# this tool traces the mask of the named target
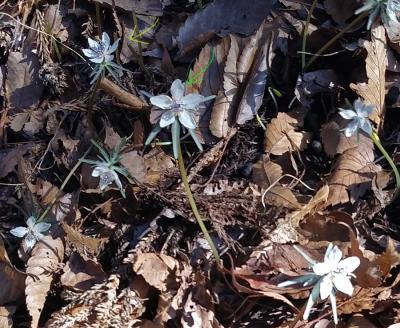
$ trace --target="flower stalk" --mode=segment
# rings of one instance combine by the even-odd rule
[[[391,167],[395,176],[396,183],[396,187],[393,199],[396,199],[399,193],[400,189],[400,175],[398,169],[392,159],[387,152],[383,146],[378,135],[374,130],[370,135],[371,138],[374,144],[380,151],[387,161],[388,163]]]
[[[178,164],[181,177],[185,192],[193,213],[202,232],[203,232],[205,239],[206,239],[217,262],[219,265],[220,258],[216,247],[203,221],[199,212],[188,182],[187,173],[184,165],[182,153],[180,144],[178,144]]]

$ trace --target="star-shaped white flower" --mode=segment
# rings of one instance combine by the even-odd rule
[[[105,188],[114,182],[115,182],[117,186],[120,190],[124,190],[123,189],[122,183],[117,173],[105,163],[100,163],[93,169],[92,173],[92,177],[99,177],[99,186],[101,191],[105,190]]]
[[[88,57],[91,62],[99,64],[102,63],[111,63],[114,58],[113,54],[116,50],[118,46],[119,40],[118,38],[110,47],[110,39],[107,33],[103,32],[101,41],[97,41],[90,38],[88,40],[89,48],[85,49],[82,49],[82,51],[86,57]]]
[[[198,109],[199,105],[216,97],[214,96],[205,97],[205,96],[198,94],[191,94],[185,95],[185,84],[181,80],[177,79],[172,84],[170,89],[172,98],[166,95],[151,96],[150,101],[153,105],[165,110],[160,119],[160,127],[163,128],[174,123],[177,117],[182,125],[191,130],[197,127],[194,117],[194,111]]]
[[[346,258],[342,260],[342,253],[338,247],[330,243],[325,253],[324,262],[318,263],[311,259],[302,251],[297,246],[296,248],[306,259],[312,266],[313,273],[303,276],[298,277],[292,280],[286,281],[277,285],[280,287],[285,287],[296,284],[301,284],[304,286],[314,285],[306,306],[303,316],[304,321],[308,319],[312,306],[317,300],[319,295],[322,300],[330,298],[335,324],[337,324],[338,320],[336,302],[336,292],[339,291],[348,295],[351,296],[354,289],[350,279],[354,276],[353,272],[360,264],[360,259],[354,256]]]
[[[40,240],[44,237],[43,233],[47,231],[51,226],[51,224],[43,222],[37,222],[37,220],[34,216],[30,216],[26,221],[27,227],[17,227],[11,230],[10,233],[17,237],[21,238],[25,238],[26,245],[30,249]]]
[[[369,116],[373,113],[374,109],[374,105],[368,105],[364,104],[362,100],[358,99],[353,104],[354,109],[348,110],[350,109],[345,109],[339,108],[340,110],[339,114],[346,120],[351,120],[345,129],[345,133],[346,137],[349,137],[360,130],[362,130],[369,135],[372,133],[372,128],[371,124],[369,120]]]

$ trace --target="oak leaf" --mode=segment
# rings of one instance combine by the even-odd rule
[[[376,106],[376,110],[370,115],[370,119],[374,121],[379,126],[385,115],[385,74],[388,63],[385,29],[382,25],[378,25],[371,30],[371,41],[365,41],[364,46],[368,53],[366,60],[366,72],[368,79],[367,83],[363,83],[351,84],[350,87],[359,95],[363,98],[366,103]]]
[[[268,124],[265,135],[264,148],[265,152],[270,153],[274,155],[281,155],[287,152],[297,151],[305,149],[309,141],[310,137],[309,133],[296,131],[296,129],[299,125],[299,121],[297,118],[293,117],[286,113],[278,113],[278,116],[275,118]]]

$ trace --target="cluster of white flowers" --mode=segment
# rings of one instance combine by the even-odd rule
[[[300,248],[296,247],[296,248],[312,266],[313,273],[290,280],[279,284],[278,287],[286,287],[291,285],[300,284],[304,286],[309,286],[314,285],[308,300],[304,314],[302,319],[307,320],[309,316],[312,307],[317,300],[319,295],[322,300],[330,298],[335,325],[338,321],[336,302],[336,292],[339,291],[348,295],[352,296],[354,288],[351,282],[351,278],[356,276],[352,273],[360,264],[360,259],[354,256],[346,258],[342,260],[343,255],[339,248],[330,243],[325,253],[324,262],[318,263],[309,258]]]

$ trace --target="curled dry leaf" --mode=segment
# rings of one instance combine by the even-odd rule
[[[85,291],[89,289],[94,285],[102,282],[105,280],[106,276],[100,264],[94,261],[89,259],[85,259],[80,255],[78,253],[74,252],[70,257],[63,269],[64,273],[61,277],[61,283],[65,286],[69,288],[73,288],[75,290]]]
[[[364,46],[367,51],[366,65],[367,83],[363,83],[351,84],[350,87],[369,104],[374,105],[377,109],[370,115],[370,119],[372,120],[380,127],[385,114],[385,74],[388,63],[385,29],[382,25],[378,25],[371,30],[371,41],[364,41]]]
[[[32,319],[31,327],[34,328],[38,327],[39,319],[49,291],[53,279],[53,275],[59,270],[60,263],[62,263],[64,255],[64,245],[61,238],[54,238],[49,235],[39,241],[32,250],[32,254],[27,263],[27,269],[26,286],[25,290],[27,307]]]
[[[333,171],[328,181],[330,191],[328,196],[327,205],[334,205],[349,202],[353,203],[366,193],[365,192],[371,188],[372,181],[377,172],[381,170],[380,166],[374,164],[374,155],[373,148],[368,145],[360,143],[358,147],[351,148],[343,152],[335,164]]]
[[[23,295],[23,291],[25,283],[25,275],[21,272],[15,269],[11,263],[5,248],[3,240],[0,235],[0,279],[2,288],[0,288],[0,305],[10,304],[19,300]]]
[[[281,155],[287,152],[298,151],[306,148],[310,138],[309,133],[296,131],[300,124],[299,119],[293,117],[286,113],[278,113],[278,116],[271,121],[268,125],[265,134],[264,149],[266,153],[270,153],[274,155]]]
[[[400,253],[397,251],[395,243],[393,239],[388,236],[387,239],[388,240],[387,245],[385,252],[378,256],[376,261],[378,264],[382,273],[383,277],[386,278],[388,277],[391,270],[393,268],[399,265],[400,263]]]
[[[163,7],[162,3],[165,1],[161,0],[148,0],[144,1],[138,0],[96,0],[94,1],[104,5],[107,5],[114,8],[114,4],[116,9],[130,13],[134,10],[136,14],[140,14],[152,16],[161,16],[163,12]]]
[[[141,254],[138,254],[133,264],[133,270],[144,278],[149,285],[156,288],[162,292],[166,292],[168,290],[167,285],[169,279],[174,279],[173,274],[179,267],[179,262],[173,258],[169,256],[161,254],[149,253],[145,253]]]
[[[253,169],[253,179],[257,185],[261,187],[263,191],[270,188],[266,194],[265,193],[264,201],[268,204],[275,206],[282,206],[291,209],[297,209],[302,208],[300,204],[293,193],[288,187],[284,187],[281,183],[275,183],[283,176],[283,171],[281,166],[269,160],[267,156],[264,156],[263,160],[261,160],[254,164]]]

